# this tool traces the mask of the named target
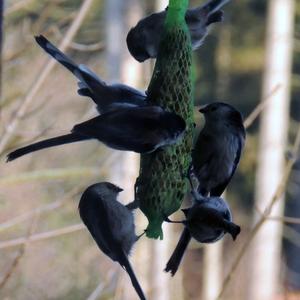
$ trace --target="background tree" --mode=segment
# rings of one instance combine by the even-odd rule
[[[268,204],[281,180],[284,169],[288,127],[289,123],[290,80],[292,60],[294,16],[294,0],[269,0],[266,45],[263,87],[263,98],[266,98],[268,93],[280,83],[280,88],[276,94],[272,96],[272,104],[270,101],[262,113],[260,128],[259,141],[258,165],[256,178],[255,207],[258,211],[256,214],[264,211]],[[274,299],[275,295],[279,291],[281,251],[282,222],[267,222],[259,231],[253,243],[253,259],[255,263],[251,269],[252,273],[251,285],[249,299]],[[273,208],[272,213],[277,216],[283,216],[284,198],[282,197]]]

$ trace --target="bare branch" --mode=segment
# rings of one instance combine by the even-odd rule
[[[249,248],[250,245],[257,233],[268,218],[270,214],[275,203],[280,199],[286,188],[287,182],[293,166],[296,160],[296,159],[300,143],[300,126],[299,124],[297,135],[294,143],[293,150],[293,156],[288,162],[285,168],[284,173],[282,177],[281,182],[277,188],[277,189],[269,204],[266,208],[258,221],[252,230],[249,236],[244,244],[241,249],[233,263],[230,270],[224,280],[222,288],[220,293],[217,299],[222,299],[223,295],[233,276],[241,260]]]
[[[105,286],[103,282],[100,282],[93,292],[92,292],[86,300],[97,300],[102,292],[104,288],[104,286]]]
[[[267,220],[273,221],[277,221],[289,224],[300,224],[300,218],[286,217],[270,216],[271,217],[267,217]]]
[[[28,238],[26,237],[22,237],[15,239],[0,242],[0,249],[3,249],[20,245],[22,245],[28,242],[29,243],[35,242],[64,235],[67,234],[76,232],[84,229],[86,227],[81,223],[77,224],[50,231],[39,233],[32,235]]]
[[[83,44],[75,42],[73,42],[70,44],[70,48],[71,48],[78,51],[86,52],[90,52],[102,50],[104,49],[105,45],[103,42],[99,42],[91,44]]]
[[[1,281],[0,282],[0,289],[3,289],[6,284],[11,276],[18,266],[22,258],[25,254],[26,248],[28,244],[29,239],[33,232],[37,223],[38,216],[37,215],[33,218],[28,231],[25,242],[21,247],[18,254],[14,259],[9,269],[3,277]]]
[[[66,203],[69,199],[74,197],[82,188],[83,187],[75,187],[61,199],[45,205],[36,208],[28,212],[24,213],[5,222],[1,224],[0,225],[0,232],[6,229],[10,228],[19,224],[31,218],[46,212],[52,211],[60,207]]]
[[[51,211],[56,209],[60,207],[70,198],[74,197],[83,187],[78,186],[74,188],[69,192],[61,199],[53,202],[52,203],[41,206],[30,211],[13,218],[1,224],[0,225],[0,232],[11,227],[21,223],[38,214]],[[105,174],[105,170],[119,157],[120,153],[118,152],[114,152],[108,157],[106,157],[99,163],[97,171],[97,175],[102,176]],[[0,182],[1,184],[1,179]]]
[[[274,88],[255,108],[248,116],[245,120],[244,123],[244,125],[246,129],[250,127],[267,105],[273,98],[272,96],[277,93],[280,89],[281,88],[281,84],[277,84]]]
[[[300,233],[291,227],[289,226],[284,226],[284,230],[283,234],[284,238],[288,240],[289,242],[294,244],[298,247],[300,247]]]
[[[48,169],[29,172],[25,172],[20,174],[13,175],[0,178],[0,185],[4,186],[18,184],[31,181],[46,180],[52,179],[71,178],[82,177],[91,176],[89,177],[95,176],[101,174],[99,168],[83,168],[77,167],[79,168],[66,168]],[[105,172],[103,170],[102,174]]]
[[[10,6],[6,9],[4,13],[5,15],[6,16],[7,16],[13,13],[26,7],[34,1],[32,0],[22,0]]]
[[[43,69],[38,75],[28,93],[23,100],[20,105],[16,112],[10,121],[7,129],[4,133],[0,142],[0,154],[4,151],[19,124],[21,118],[23,117],[37,93],[49,75],[55,65],[55,60],[50,59],[46,65]],[[77,15],[67,32],[62,42],[60,43],[59,48],[64,52],[68,47],[81,25],[93,2],[93,0],[85,0],[81,6]]]

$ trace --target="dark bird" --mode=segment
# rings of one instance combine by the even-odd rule
[[[29,153],[43,149],[60,145],[92,139],[96,139],[103,143],[107,146],[114,149],[126,151],[132,151],[140,153],[149,153],[155,151],[156,149],[176,143],[182,137],[185,130],[185,121],[179,116],[173,113],[168,112],[157,106],[149,106],[145,107],[135,107],[112,111],[101,115],[79,124],[75,125],[69,134],[64,135],[44,140],[16,150],[7,155],[7,162]]]
[[[225,190],[235,172],[238,165],[245,140],[245,129],[243,125],[243,120],[240,112],[228,104],[216,102],[200,108],[199,112],[203,113],[205,118],[205,125],[198,137],[192,155],[192,166],[191,171],[192,175],[196,177],[198,182],[198,193],[204,196],[219,197]],[[176,273],[185,251],[191,239],[191,235],[188,229],[185,228],[175,249],[166,267],[166,272],[170,271],[173,275]]]
[[[126,271],[130,277],[132,283],[140,299],[146,299],[146,298],[132,268],[128,259],[131,249],[138,238],[135,233],[135,226],[132,211],[117,201],[117,196],[122,189],[109,182],[103,182],[92,185],[86,189],[81,198],[79,204],[79,213],[82,220],[100,249],[100,250],[114,261],[118,262]]]
[[[181,252],[181,246],[185,250],[188,244],[182,242],[187,239],[185,235],[187,231],[190,237],[188,243],[192,237],[201,243],[213,243],[221,239],[225,233],[230,233],[234,241],[240,232],[240,227],[232,222],[232,215],[228,205],[221,197],[205,197],[201,196],[195,202],[192,207],[182,210],[186,216],[186,220],[179,222],[174,222],[167,219],[165,220],[172,223],[183,223],[186,227],[182,236],[186,239],[181,238],[171,258],[167,264],[165,271],[170,271],[173,277],[177,270],[173,266],[178,264],[178,258],[180,263],[182,256],[176,255],[176,249]]]
[[[130,30],[127,36],[127,46],[130,53],[137,61],[142,62],[150,58],[156,58],[158,51],[162,31],[167,12],[167,8],[166,10],[158,13],[154,13],[140,20],[135,27]],[[194,50],[200,47],[208,33],[208,28],[210,24],[223,21],[223,12],[219,9],[231,0],[211,0],[199,7],[187,10],[185,18],[190,32],[193,50]]]
[[[119,108],[141,106],[146,105],[146,95],[145,93],[126,85],[122,84],[114,84],[108,85],[86,66],[82,64],[78,65],[58,49],[48,40],[44,36],[40,35],[35,37],[36,42],[51,56],[76,76],[79,81],[78,84],[79,87],[78,92],[79,95],[90,97],[95,103],[100,114]]]

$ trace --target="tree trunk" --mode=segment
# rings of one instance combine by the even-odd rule
[[[289,113],[290,83],[292,56],[294,0],[269,0],[268,14],[266,48],[265,65],[263,83],[263,91],[262,98],[265,98],[276,85],[281,84],[280,90],[275,94],[262,114],[260,126],[259,144],[258,165],[256,180],[255,204],[261,213],[270,202],[273,195],[280,182],[283,172],[285,158],[284,157],[287,137]],[[252,278],[250,286],[249,300],[265,300],[274,299],[274,296],[278,291],[280,285],[279,276],[280,269],[282,225],[280,222],[266,222],[258,233],[253,243],[253,251]],[[284,202],[282,198],[273,208],[272,215],[280,216],[283,215],[283,206]]]

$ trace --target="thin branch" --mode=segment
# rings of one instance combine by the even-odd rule
[[[83,187],[78,187],[78,186],[74,188],[69,192],[61,199],[46,205],[41,206],[30,211],[13,218],[1,224],[0,225],[0,232],[11,227],[19,224],[27,220],[33,216],[37,214],[40,214],[54,210],[60,207],[70,198],[74,197]],[[105,174],[105,170],[116,160],[117,160],[120,154],[119,152],[113,152],[109,157],[105,157],[100,163],[99,162],[97,175],[102,176]]]
[[[25,114],[34,98],[39,90],[46,80],[53,68],[56,64],[55,60],[50,59],[46,65],[43,69],[38,75],[28,93],[23,100],[21,104],[14,115],[10,121],[7,129],[4,133],[0,142],[0,153],[3,153],[14,133],[14,132],[18,126],[21,119]],[[66,51],[66,50],[80,27],[92,4],[94,0],[85,0],[81,6],[77,15],[67,32],[59,47],[62,51]]]
[[[0,225],[0,232],[24,222],[25,221],[43,213],[55,210],[63,205],[70,199],[77,195],[82,188],[83,187],[75,187],[69,192],[61,199],[45,205],[38,207],[33,210],[29,211],[11,219],[1,224]]]
[[[291,227],[289,226],[284,226],[284,230],[283,234],[284,238],[298,247],[300,247],[300,233]]]
[[[18,254],[14,259],[9,269],[3,277],[0,283],[0,289],[3,289],[6,284],[11,277],[14,272],[15,271],[24,255],[25,255],[26,249],[28,245],[29,240],[37,224],[38,215],[37,217],[37,215],[33,218],[28,231],[25,242],[21,247]]]
[[[29,5],[35,0],[22,0],[10,6],[6,9],[4,13],[5,15],[6,16],[7,16],[15,12],[24,8],[28,7],[28,5]]]
[[[30,243],[48,239],[80,231],[84,229],[86,227],[81,223],[77,224],[50,231],[39,233],[32,235],[28,238],[26,237],[22,237],[15,239],[0,242],[0,249],[3,249],[25,244],[26,242]]]
[[[267,218],[268,220],[273,221],[277,221],[289,224],[300,224],[300,218],[286,217],[271,216]]]
[[[92,292],[86,300],[97,300],[102,292],[105,286],[103,283],[104,282],[100,282],[93,292]]]
[[[27,172],[19,174],[4,177],[0,178],[0,186],[14,185],[26,182],[42,180],[47,180],[52,179],[50,180],[65,178],[73,178],[90,176],[91,177],[100,174],[98,168],[83,168],[77,167],[79,168],[65,168],[49,169]],[[102,174],[105,172],[103,170]]]
[[[261,112],[262,112],[273,97],[280,89],[281,88],[281,84],[277,84],[267,96],[260,102],[258,104],[253,110],[247,117],[244,121],[244,125],[247,130],[254,122],[258,117]],[[195,110],[197,110],[201,107],[199,106],[195,106]]]
[[[74,50],[85,52],[92,52],[96,51],[103,50],[105,46],[104,42],[99,42],[91,44],[83,44],[75,42],[73,42],[70,44],[70,48],[72,48]]]
[[[240,263],[242,258],[249,248],[250,245],[257,233],[265,222],[267,221],[273,207],[276,203],[281,197],[285,190],[293,166],[296,160],[296,155],[298,151],[300,143],[300,126],[299,124],[297,134],[293,148],[292,153],[294,154],[287,164],[285,168],[284,173],[282,177],[281,182],[277,188],[277,189],[269,204],[265,209],[259,220],[254,227],[246,241],[242,247],[236,258],[233,263],[231,268],[224,280],[222,288],[220,293],[217,299],[222,299],[222,298],[227,287],[231,281],[232,277]]]
[[[244,125],[246,129],[250,127],[267,105],[273,98],[274,94],[275,94],[280,90],[281,86],[281,84],[277,84],[271,92],[262,100],[248,116],[245,120],[244,123]]]

